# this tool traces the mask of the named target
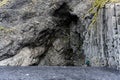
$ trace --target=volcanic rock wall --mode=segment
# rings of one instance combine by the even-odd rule
[[[80,17],[73,11],[79,7],[75,7],[77,6],[87,2],[79,0],[78,1],[70,0],[65,0],[67,1],[61,0],[14,0],[8,1],[7,3],[0,8],[0,59],[0,65],[17,66],[39,65],[49,65],[47,66],[57,65],[61,66],[63,65],[70,66],[79,65],[83,65],[84,63],[84,56],[81,49],[82,43],[83,41],[80,35],[80,32],[78,33],[81,23]],[[82,52],[82,61],[79,61],[81,56],[80,52],[81,54]],[[81,6],[81,11],[83,11],[82,7]],[[80,11],[79,14],[81,14]]]
[[[102,66],[119,67],[120,56],[119,45],[120,44],[119,39],[119,24],[120,26],[119,18],[120,14],[119,13],[119,7],[120,7],[118,3],[112,4],[107,4],[100,12],[97,19],[97,23],[89,29],[88,28],[89,24],[91,23],[92,15],[87,13],[89,12],[88,11],[91,6],[92,0],[38,0],[8,0],[0,9],[0,65],[13,66],[32,66],[36,65],[42,66],[40,65],[55,66],[81,66],[85,65],[92,66]],[[85,18],[82,17],[85,15]]]
[[[98,17],[97,24],[90,29],[92,30],[87,31],[85,35],[84,46],[84,51],[86,55],[86,60],[89,61],[90,61],[91,66],[109,66],[114,68],[118,68],[120,65],[120,51],[119,47],[120,41],[119,43],[120,38],[119,34],[120,36],[119,29],[120,31],[119,24],[119,15],[120,11],[119,13],[120,4],[118,3],[112,3],[110,4],[106,4],[106,5],[102,10],[101,8],[101,12],[100,12]]]

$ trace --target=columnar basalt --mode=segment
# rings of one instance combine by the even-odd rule
[[[120,59],[119,42],[120,44],[119,39],[119,34],[120,36],[119,31],[119,6],[120,4],[118,3],[115,3],[111,4],[106,4],[106,5],[102,10],[101,8],[101,12],[100,12],[98,17],[97,24],[96,23],[94,28],[93,26],[92,29],[88,32],[86,33],[84,43],[84,48],[83,46],[86,56],[86,60],[90,60],[91,64],[91,66],[107,66],[115,68],[119,68],[120,64],[119,64]]]

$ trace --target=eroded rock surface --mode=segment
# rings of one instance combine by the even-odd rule
[[[87,64],[87,65],[92,66],[102,66],[119,67],[120,63],[119,38],[119,24],[120,26],[119,17],[119,5],[118,3],[106,5],[99,13],[97,22],[92,28],[88,30],[88,27],[90,23],[92,18],[92,14],[88,14],[88,11],[91,6],[91,4],[93,0],[20,0],[8,0],[8,2],[0,8],[0,65],[19,66],[40,65],[57,66],[55,65],[64,66],[74,66],[78,65],[79,66]],[[82,17],[84,16],[85,18]]]
[[[89,2],[78,0],[77,1],[71,0],[20,0],[13,0],[9,1],[9,0],[8,1],[5,5],[0,8],[0,65],[20,66],[37,65],[83,65],[85,56],[81,48],[81,46],[83,43],[82,38],[80,33],[85,29],[81,27],[81,17],[85,12],[84,10],[88,11],[87,10],[90,4]],[[83,10],[82,6],[80,7],[76,7],[80,5],[86,6]],[[79,10],[78,14],[77,10]],[[80,58],[81,56],[82,54],[82,58]]]
[[[84,51],[86,55],[86,60],[89,60],[90,61],[92,66],[109,66],[113,68],[119,68],[120,66],[120,51],[119,46],[120,42],[120,38],[119,34],[120,36],[119,29],[120,31],[119,24],[119,16],[120,10],[119,12],[120,4],[118,3],[113,3],[109,4],[105,4],[107,5],[102,9],[101,8],[101,12],[100,12],[98,17],[97,24],[88,32],[86,32],[85,37],[84,43],[83,45]]]

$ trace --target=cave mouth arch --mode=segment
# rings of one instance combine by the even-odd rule
[[[71,37],[73,36],[77,36],[77,39],[78,40],[83,40],[78,38],[80,38],[80,34],[75,31],[74,31],[70,29],[76,28],[79,20],[79,18],[76,14],[72,14],[72,8],[71,10],[67,3],[63,3],[61,6],[54,10],[54,11],[52,15],[52,19],[53,21],[56,25],[53,30],[48,30],[49,32],[53,32],[49,34],[53,37],[49,37],[48,41],[50,40],[51,42],[45,47],[48,47],[48,50],[41,56],[40,57],[40,61],[45,58],[46,58],[47,55],[49,53],[53,55],[50,57],[47,57],[50,61],[46,60],[46,63],[44,64],[47,64],[51,66],[69,66],[84,65],[84,59],[85,57],[83,53],[82,52],[82,51],[80,52],[81,48],[82,42],[73,44],[74,41],[72,41],[71,43],[72,38],[74,38],[75,41],[75,39],[76,37]],[[54,56],[55,55],[59,55],[56,57],[62,57],[60,61],[59,59],[57,60],[52,57],[52,56]],[[63,44],[61,49],[56,49],[56,47],[55,46],[57,45],[60,46],[58,45],[62,46],[60,45],[62,44]],[[48,52],[51,50],[56,51],[54,54],[54,52],[52,53]],[[61,44],[60,44],[59,43],[60,40],[61,42]],[[51,59],[52,58],[53,58],[53,60],[52,62]],[[34,64],[32,65],[37,65],[35,64]],[[75,42],[80,42],[78,41]],[[83,54],[78,54],[81,53]],[[64,42],[65,40],[65,44]],[[56,44],[56,42],[58,43]],[[80,60],[80,64],[79,62]],[[73,26],[75,27],[72,27]],[[49,44],[49,47],[48,46]],[[59,62],[56,62],[57,61]]]
[[[52,16],[59,18],[63,23],[64,21],[63,25],[68,26],[69,26],[73,21],[76,25],[77,23],[79,19],[80,18],[76,15],[71,13],[72,12],[72,8],[71,10],[68,5],[66,5],[68,4],[64,2],[60,7],[53,12]]]
[[[19,14],[17,13],[15,17],[18,16],[20,16],[20,21],[23,20],[22,23],[23,23],[22,28],[19,25],[20,37],[23,36],[21,37],[23,38],[15,37],[19,39],[16,42],[16,40],[8,46],[4,49],[6,50],[5,52],[3,51],[5,54],[10,53],[7,55],[2,55],[3,59],[2,62],[4,63],[1,65],[5,65],[12,66],[10,65],[25,66],[48,66],[74,66],[78,64],[78,62],[81,62],[81,60],[77,60],[82,57],[77,53],[81,53],[80,51],[81,49],[80,44],[82,44],[80,41],[80,35],[76,30],[77,25],[78,27],[79,18],[77,15],[72,13],[72,8],[71,10],[68,3],[64,3],[60,5],[54,10],[53,11],[52,16],[49,12],[45,11],[46,13],[42,15],[38,13],[37,15],[35,10],[35,13],[36,15],[32,17],[30,16],[34,14],[34,13],[27,12]],[[10,54],[14,53],[13,55],[9,57],[8,55]],[[17,25],[16,29],[18,27]],[[17,57],[21,56],[20,57],[20,58]],[[8,60],[10,61],[5,61]],[[23,60],[22,62],[20,61]],[[47,14],[47,17],[46,15]],[[7,59],[8,58],[10,59]]]

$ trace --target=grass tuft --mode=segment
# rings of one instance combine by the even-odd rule
[[[6,4],[8,4],[6,3],[10,0],[2,0],[0,3],[0,7]]]
[[[92,6],[88,11],[89,14],[93,14],[92,20],[88,28],[89,30],[91,27],[92,26],[97,22],[98,13],[100,12],[100,8],[101,9],[106,5],[104,4],[111,3],[116,3],[120,2],[120,0],[94,0],[93,4],[92,5]]]

